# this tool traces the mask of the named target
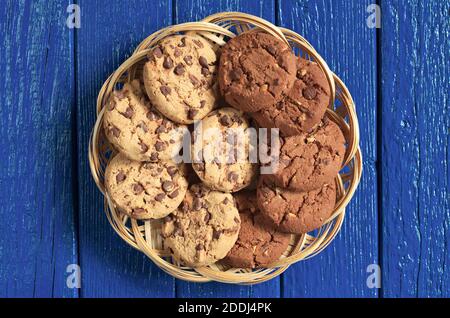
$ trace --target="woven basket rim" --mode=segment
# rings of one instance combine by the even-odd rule
[[[362,170],[362,159],[359,147],[359,126],[354,103],[350,93],[342,80],[330,70],[327,64],[307,40],[300,35],[288,29],[278,27],[258,17],[238,12],[227,12],[211,15],[198,22],[190,22],[167,27],[159,30],[146,38],[139,44],[133,54],[113,72],[103,84],[97,99],[97,119],[91,134],[88,153],[90,169],[95,182],[105,199],[105,212],[109,222],[118,235],[130,245],[144,253],[159,267],[174,277],[184,280],[198,282],[216,281],[240,284],[253,284],[263,282],[279,275],[294,263],[315,256],[330,244],[338,233],[345,217],[345,209],[353,196],[360,181]],[[235,269],[222,270],[214,266],[199,268],[189,268],[174,264],[172,259],[163,251],[153,248],[151,239],[146,237],[153,235],[151,221],[140,222],[118,214],[110,200],[103,183],[103,173],[107,161],[106,153],[113,150],[102,135],[102,124],[105,102],[118,83],[130,81],[135,74],[136,69],[140,62],[144,61],[153,46],[164,37],[181,32],[197,33],[218,46],[223,45],[226,37],[231,38],[236,35],[229,30],[234,28],[239,32],[249,31],[253,27],[258,27],[278,37],[290,45],[294,46],[309,58],[315,61],[326,75],[332,93],[330,97],[330,105],[326,115],[340,126],[348,143],[343,165],[348,171],[339,174],[336,180],[340,193],[333,214],[315,234],[293,235],[292,244],[289,254],[272,264],[270,268],[250,271]],[[340,103],[335,110],[336,100]]]

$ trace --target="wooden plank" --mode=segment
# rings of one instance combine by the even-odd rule
[[[88,139],[95,120],[95,109],[97,93],[106,79],[132,52],[137,44],[148,35],[161,28],[171,24],[172,16],[171,1],[131,1],[79,0],[82,18],[81,27],[77,32],[77,78],[78,126],[79,212],[80,253],[82,274],[82,297],[174,297],[174,279],[157,268],[146,256],[127,245],[114,233],[103,212],[103,200],[92,179],[87,161]]]
[[[378,263],[377,200],[376,145],[376,125],[377,103],[376,80],[377,76],[376,65],[376,31],[367,27],[366,20],[368,14],[365,8],[374,1],[334,1],[330,0],[300,1],[280,0],[278,10],[280,26],[292,29],[304,36],[311,43],[327,62],[332,70],[342,78],[347,85],[355,101],[360,123],[361,147],[364,159],[364,171],[359,189],[349,205],[344,223],[341,231],[332,244],[323,252],[314,258],[294,265],[285,273],[283,283],[283,297],[377,297],[377,290],[367,288],[366,283],[367,275],[366,270],[369,264]]]
[[[383,272],[383,297],[450,297],[449,230],[450,225],[449,170],[449,90],[450,68],[449,19],[450,3],[446,1],[405,1],[400,3],[382,0],[382,29],[381,45],[382,67],[382,151],[381,156],[383,183],[382,188],[383,220],[382,224],[383,244],[382,264]]]
[[[67,1],[11,1],[2,4],[0,11],[0,69],[3,79],[0,83],[0,133],[2,137],[0,141],[0,171],[0,217],[4,220],[0,228],[0,297],[78,297],[78,289],[68,289],[66,282],[66,269],[68,265],[77,263],[77,251],[76,230],[74,224],[74,199],[72,189],[75,176],[72,168],[72,126],[74,119],[74,73],[71,61],[73,54],[73,35],[65,26]]]
[[[179,23],[199,20],[213,13],[225,11],[239,11],[257,15],[275,23],[275,1],[270,0],[234,1],[194,0],[183,1],[176,1],[176,23]],[[280,279],[277,278],[262,284],[251,286],[240,286],[215,283],[197,284],[177,281],[177,296],[182,297],[249,297],[253,298],[260,297],[279,297],[280,293]]]

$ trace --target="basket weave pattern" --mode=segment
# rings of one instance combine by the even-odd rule
[[[237,12],[227,12],[210,16],[199,22],[186,23],[167,27],[149,36],[140,43],[131,57],[124,62],[105,82],[99,93],[97,101],[97,120],[92,131],[89,148],[89,163],[94,180],[104,196],[104,209],[109,222],[118,235],[130,245],[146,254],[157,266],[176,278],[197,282],[218,281],[227,283],[252,284],[263,282],[277,276],[286,270],[291,264],[314,256],[327,247],[340,230],[345,214],[345,208],[354,194],[361,176],[362,160],[359,145],[359,128],[354,104],[351,96],[345,85],[336,75],[332,73],[325,62],[310,44],[300,35],[287,29],[277,27],[270,23],[257,17]],[[228,39],[254,28],[259,28],[283,40],[293,48],[296,55],[316,62],[326,75],[330,88],[331,94],[327,116],[339,125],[345,136],[347,148],[341,172],[336,181],[338,190],[337,200],[333,214],[321,228],[311,233],[300,235],[292,235],[290,245],[281,258],[267,268],[251,270],[247,269],[226,268],[222,265],[216,264],[200,268],[189,268],[177,263],[164,248],[160,233],[162,221],[158,220],[137,221],[116,211],[104,186],[104,174],[107,163],[115,151],[105,137],[102,129],[104,106],[113,90],[122,83],[130,81],[139,76],[148,54],[161,39],[174,34],[182,33],[186,34],[195,33],[207,39],[217,48],[224,45]]]

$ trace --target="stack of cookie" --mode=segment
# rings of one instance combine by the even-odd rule
[[[336,202],[336,187],[334,179],[340,169],[345,151],[344,137],[338,126],[324,116],[329,101],[330,91],[325,75],[317,64],[295,56],[288,45],[267,33],[250,31],[233,38],[219,51],[201,36],[191,34],[170,36],[162,40],[157,47],[153,48],[143,69],[143,77],[128,83],[110,97],[105,110],[103,122],[106,137],[120,153],[110,161],[105,173],[105,183],[110,199],[118,211],[136,219],[163,219],[162,232],[165,246],[179,263],[192,267],[207,266],[219,261],[232,267],[245,268],[265,267],[278,260],[289,245],[291,234],[305,233],[321,226],[331,213]],[[281,142],[278,169],[271,174],[258,175],[260,165],[252,159],[254,145],[251,127],[279,128]],[[243,132],[236,139],[235,131]]]

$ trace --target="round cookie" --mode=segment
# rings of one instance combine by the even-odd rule
[[[242,34],[230,40],[223,46],[220,59],[218,80],[221,93],[229,104],[238,109],[248,112],[255,112],[261,109],[270,107],[281,100],[282,96],[288,93],[294,84],[296,71],[295,56],[289,46],[277,38],[267,33],[250,31]]]
[[[277,186],[299,191],[309,191],[315,189],[321,188],[324,183],[335,177],[341,168],[345,152],[345,140],[342,132],[337,124],[325,118],[311,133],[302,133],[298,135],[289,137],[280,137],[281,144],[278,169],[272,174],[267,174],[266,177],[272,180]]]
[[[232,195],[230,194],[210,190],[202,184],[194,184],[189,189],[180,207],[170,215],[166,217],[162,229],[162,234],[165,239],[165,246],[170,249],[175,259],[188,266],[197,267],[206,266],[212,264],[225,257],[235,243],[237,239],[240,227],[240,217]]]
[[[336,187],[335,182],[332,178],[319,189],[306,192],[297,192],[278,187],[263,176],[259,182],[257,192],[257,200],[261,213],[275,225],[281,231],[298,234],[306,233],[320,227],[332,215],[336,200]]]
[[[238,238],[235,244],[224,260],[224,263],[235,268],[252,268],[265,267],[279,259],[288,246],[290,241],[290,234],[283,233],[268,224],[263,215],[261,215],[257,205],[255,192],[240,192],[234,195],[241,219],[241,227]]]
[[[249,122],[242,112],[230,107],[226,107],[214,111],[201,121],[201,126],[197,126],[194,132],[194,144],[192,148],[193,168],[199,177],[206,185],[212,189],[227,192],[235,192],[250,185],[256,174],[258,169],[257,164],[250,162],[249,154],[254,149],[250,142]]]
[[[165,118],[156,111],[152,107],[142,90],[139,81],[135,80],[130,83],[126,83],[122,90],[114,92],[106,105],[103,122],[103,126],[108,140],[119,150],[131,159],[139,161],[150,161],[155,162],[159,160],[169,160],[177,155],[182,146],[183,136],[187,128],[182,125],[175,124]]]
[[[188,187],[188,183],[185,177],[184,165],[176,165],[170,162],[161,161],[156,163],[147,163],[129,160],[124,154],[119,154],[111,160],[107,167],[105,174],[105,181],[106,187],[111,199],[116,207],[119,211],[137,219],[156,219],[165,217],[178,207],[183,199]]]
[[[151,101],[158,110],[167,117],[178,123],[189,124],[204,117],[215,107],[217,91],[216,76],[216,64],[217,56],[211,45],[200,36],[184,35],[173,35],[162,40],[160,44],[149,54],[149,61],[145,64],[143,72],[144,85]]]
[[[325,74],[320,68],[318,64],[302,58],[297,58],[297,78],[292,89],[285,95],[281,101],[277,103],[271,108],[263,109],[251,115],[257,121],[260,126],[268,128],[279,128],[281,132],[284,136],[291,136],[310,131],[314,126],[318,124],[323,117],[329,104],[330,90],[328,82]]]

